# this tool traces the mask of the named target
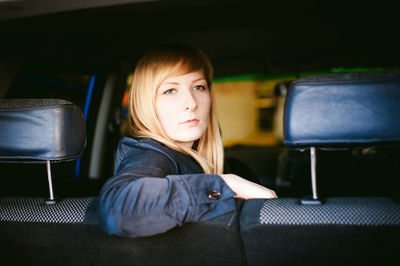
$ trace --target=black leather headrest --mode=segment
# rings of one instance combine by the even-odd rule
[[[11,160],[67,160],[74,159],[80,156],[84,149],[86,141],[86,131],[84,118],[82,112],[77,106],[70,102],[58,99],[0,99],[0,159]]]
[[[285,145],[308,146],[344,146],[356,144],[389,143],[400,143],[400,71],[384,71],[382,72],[371,72],[331,74],[307,77],[295,81],[289,90],[286,100],[284,118],[284,141]]]

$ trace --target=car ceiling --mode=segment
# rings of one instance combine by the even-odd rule
[[[169,1],[123,0],[75,1],[47,0],[25,1],[0,1],[0,32],[3,40],[0,45],[0,53],[9,54],[59,61],[68,60],[108,63],[124,60],[135,61],[146,50],[155,44],[166,42],[178,42],[202,48],[209,54],[215,65],[217,76],[231,75],[260,72],[277,74],[313,71],[335,67],[399,67],[399,41],[396,35],[399,24],[396,18],[395,9],[389,5],[379,4],[358,3],[340,0],[332,2],[312,0],[302,1],[289,0],[259,1],[221,0],[191,1],[177,0]]]

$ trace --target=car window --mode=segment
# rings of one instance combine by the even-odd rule
[[[91,73],[84,73],[74,72],[68,69],[64,69],[55,63],[45,63],[33,61],[23,64],[15,77],[4,98],[58,98],[68,100],[78,105],[83,111],[85,107],[85,101],[91,77]]]

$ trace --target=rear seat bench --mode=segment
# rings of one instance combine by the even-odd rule
[[[335,197],[325,198],[318,193],[317,180],[324,179],[317,173],[318,149],[341,149],[356,146],[398,145],[400,141],[400,71],[387,72],[372,72],[322,75],[299,79],[292,84],[286,99],[284,119],[284,143],[291,148],[309,150],[311,174],[312,194],[311,198],[283,198],[268,200],[249,200],[243,205],[240,216],[240,230],[248,265],[387,265],[397,260],[399,250],[400,224],[400,209],[399,198],[379,197]]]

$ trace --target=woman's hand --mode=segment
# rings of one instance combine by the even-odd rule
[[[261,198],[278,198],[275,192],[265,187],[247,180],[236,175],[232,174],[222,174],[221,177],[227,184],[236,194],[236,198],[250,199]]]

